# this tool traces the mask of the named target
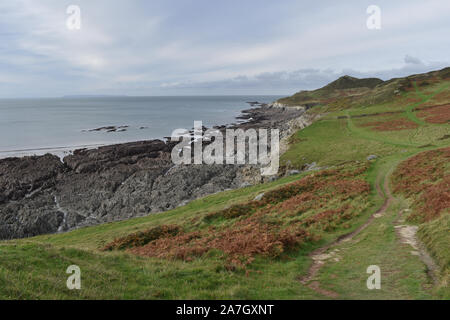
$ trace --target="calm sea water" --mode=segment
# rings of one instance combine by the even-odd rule
[[[247,101],[272,102],[280,96],[198,96],[196,97],[127,97],[16,99],[0,100],[0,158],[36,154],[53,153],[61,156],[76,148],[159,138],[170,135],[175,128],[192,128],[195,120],[201,120],[205,126],[228,124],[237,122],[235,117],[239,115],[241,110],[249,108]],[[129,126],[125,132],[91,132],[83,131],[106,126],[125,126]]]

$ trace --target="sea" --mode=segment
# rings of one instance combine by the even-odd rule
[[[240,115],[242,110],[250,108],[249,102],[270,103],[282,97],[276,96],[244,95],[246,96],[200,96],[104,97],[74,97],[52,98],[22,99],[0,99],[0,158],[34,155],[40,155],[50,153],[63,157],[80,148],[93,148],[104,145],[154,139],[162,139],[166,136],[170,136],[173,130],[178,128],[191,129],[196,121],[202,121],[204,126],[209,127],[240,122],[235,118]],[[109,126],[122,127],[122,129],[110,132],[106,130],[93,131],[91,130]]]

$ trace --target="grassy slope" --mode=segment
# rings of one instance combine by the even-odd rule
[[[440,294],[450,300],[450,294],[448,288],[448,284],[450,280],[450,247],[449,249],[450,237],[449,231],[450,229],[450,215],[447,211],[447,214],[443,214],[440,218],[428,222],[421,225],[418,232],[420,237],[427,247],[429,251],[435,259],[441,268],[441,272],[442,280],[438,289]]]
[[[197,200],[186,206],[164,213],[141,218],[82,229],[64,234],[52,235],[0,243],[0,298],[33,298],[70,299],[74,298],[109,299],[211,298],[262,299],[314,299],[327,297],[299,283],[298,278],[306,273],[311,263],[308,253],[361,225],[383,200],[375,191],[375,182],[378,176],[384,179],[397,163],[422,151],[449,145],[449,140],[437,140],[449,132],[448,126],[427,124],[420,120],[416,129],[391,132],[375,132],[362,125],[361,118],[337,119],[338,116],[376,113],[394,109],[404,113],[397,116],[415,118],[414,107],[432,102],[440,102],[436,93],[448,89],[449,81],[442,81],[424,88],[419,87],[404,93],[391,101],[365,106],[358,105],[328,113],[324,118],[292,137],[290,150],[282,157],[282,164],[299,168],[307,163],[316,162],[321,166],[331,166],[350,161],[364,161],[368,155],[375,154],[380,157],[371,167],[366,177],[372,188],[370,208],[351,221],[350,229],[339,229],[325,234],[320,242],[310,243],[277,259],[259,257],[245,270],[227,271],[220,255],[213,252],[189,262],[184,261],[137,257],[125,252],[103,252],[98,249],[115,238],[158,225],[175,223],[194,230],[196,218],[236,203],[251,200],[258,194],[299,179],[304,175],[292,176],[267,184],[221,193]],[[437,291],[431,288],[422,263],[416,256],[411,255],[408,247],[400,244],[395,234],[393,224],[399,209],[408,205],[400,199],[394,202],[385,216],[376,220],[353,241],[341,245],[341,260],[326,264],[318,276],[323,286],[338,293],[340,298],[436,298],[449,297],[446,287]],[[71,292],[65,288],[66,268],[73,263],[81,267],[83,290]],[[382,290],[369,291],[364,284],[368,276],[364,270],[370,264],[379,264],[382,270]],[[423,227],[423,234],[431,235],[437,242],[442,241],[442,231],[432,224]]]

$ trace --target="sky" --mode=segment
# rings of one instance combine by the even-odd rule
[[[246,94],[289,95],[301,90],[318,88],[345,74],[358,77],[380,77],[384,80],[439,69],[450,66],[450,0],[402,0],[398,1],[364,0],[346,1],[324,0],[313,1],[287,0],[280,1],[266,0],[34,0],[1,0],[0,8],[0,98],[47,97],[70,95],[234,95]],[[67,8],[73,4],[80,8],[81,29],[70,30],[66,22],[72,15],[67,13]],[[371,14],[366,11],[371,4],[380,7],[380,29],[369,29],[366,23]]]

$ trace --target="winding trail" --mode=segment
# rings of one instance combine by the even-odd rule
[[[332,298],[338,298],[339,295],[335,292],[321,288],[317,276],[320,270],[325,264],[329,260],[339,261],[340,257],[336,254],[340,249],[332,248],[344,242],[349,241],[364,230],[376,219],[384,215],[394,199],[389,187],[389,177],[395,166],[394,164],[383,176],[383,169],[378,173],[375,185],[378,195],[385,200],[380,208],[370,216],[365,223],[352,232],[341,236],[334,241],[325,246],[312,251],[309,255],[313,262],[305,276],[298,278],[300,282],[320,294]],[[414,83],[416,93],[422,100],[409,106],[404,110],[406,117],[418,124],[419,128],[409,138],[409,143],[403,143],[389,140],[385,137],[379,137],[369,134],[355,126],[348,111],[346,112],[347,122],[347,128],[350,133],[367,140],[372,140],[400,147],[411,148],[417,148],[421,146],[417,143],[412,142],[417,134],[420,127],[428,125],[423,120],[418,118],[414,112],[415,108],[425,103],[438,94],[450,86],[448,83],[441,86],[434,92],[428,95],[423,94],[419,89],[416,83]],[[438,281],[438,276],[439,268],[432,258],[427,252],[425,246],[421,243],[416,234],[417,230],[417,226],[403,225],[402,215],[404,211],[402,210],[394,223],[394,226],[398,240],[403,244],[410,245],[412,249],[411,254],[419,257],[422,262],[426,265],[428,277],[436,284]]]
[[[389,187],[389,181],[388,177],[392,169],[387,173],[383,180],[383,175],[381,174],[377,175],[376,189],[379,196],[384,198],[384,201],[381,207],[370,216],[366,222],[355,230],[347,234],[341,236],[336,240],[325,246],[317,249],[310,253],[309,256],[313,261],[313,263],[310,267],[306,276],[300,278],[300,282],[312,289],[320,294],[333,298],[337,298],[338,294],[332,291],[321,288],[318,281],[314,280],[321,268],[325,263],[325,261],[333,257],[334,255],[340,249],[335,249],[330,253],[326,253],[330,248],[340,244],[351,240],[365,229],[372,223],[374,219],[384,214],[391,203],[394,200]]]

